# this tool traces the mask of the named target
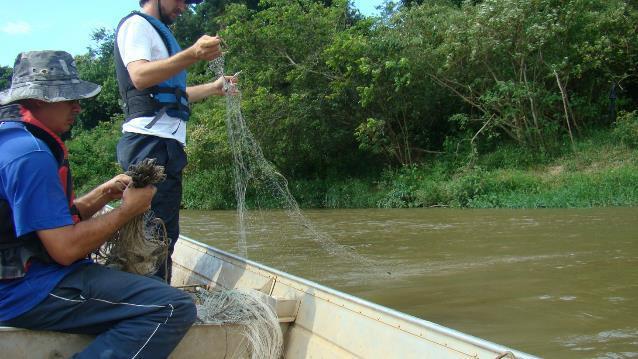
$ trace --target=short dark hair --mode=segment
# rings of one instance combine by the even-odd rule
[[[143,7],[145,3],[149,1],[150,0],[139,0],[139,6],[142,7]]]

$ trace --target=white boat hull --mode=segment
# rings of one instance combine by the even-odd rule
[[[271,297],[271,305],[276,309],[284,335],[284,357],[289,359],[306,358],[485,358],[532,358],[536,357],[411,316],[317,284],[222,251],[182,236],[176,245],[173,257],[173,285],[178,286],[200,285],[205,287],[222,289],[245,288],[255,289]],[[92,340],[91,336],[32,331],[0,327],[0,353],[7,358],[65,358],[80,350]],[[194,325],[170,357],[175,359],[200,358],[228,358],[246,356],[245,346],[238,325]]]
[[[295,318],[285,333],[284,357],[289,358],[456,358],[495,358],[505,355],[518,358],[536,358],[530,355],[438,325],[364,300],[216,249],[183,236],[175,248],[173,274],[175,284],[208,284],[226,289],[237,288],[253,288],[278,299],[295,300],[299,308],[291,314]]]

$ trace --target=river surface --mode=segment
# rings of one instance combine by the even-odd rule
[[[289,219],[285,212],[273,211],[251,215],[255,227],[250,227],[246,249],[250,259],[420,318],[529,353],[548,358],[638,358],[638,208],[612,208],[606,209],[473,210],[437,209],[381,210],[317,210],[303,212],[316,228],[351,253],[366,258],[363,262],[348,255],[332,255],[305,230],[305,226]],[[224,250],[237,253],[238,234],[235,211],[182,211],[182,234]],[[375,264],[372,271],[368,262]]]

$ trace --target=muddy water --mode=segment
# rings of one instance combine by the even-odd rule
[[[317,228],[329,234],[336,242],[373,261],[374,270],[356,261],[331,256],[281,212],[273,211],[259,215],[260,226],[266,229],[248,239],[248,255],[251,259],[397,310],[529,353],[549,358],[638,358],[638,208],[614,209],[470,210],[435,209],[387,210],[329,210],[304,212]],[[237,241],[235,212],[213,212],[182,211],[182,234],[236,254]]]

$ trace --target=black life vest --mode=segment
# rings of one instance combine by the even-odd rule
[[[35,232],[28,233],[18,237],[15,229],[12,210],[8,202],[0,198],[0,276],[1,280],[20,278],[26,274],[31,259],[35,258],[43,262],[50,262],[51,259]],[[19,105],[11,105],[0,108],[0,124],[4,122],[20,122],[35,137],[46,143],[58,163],[58,174],[67,198],[75,224],[80,221],[79,213],[73,204],[74,198],[72,183],[72,178],[69,166],[67,149],[60,138],[40,123],[24,116]]]
[[[123,103],[123,109],[126,121],[139,117],[147,117],[154,116],[153,120],[145,127],[150,129],[164,113],[180,118],[185,121],[189,120],[190,112],[188,105],[188,96],[186,92],[186,71],[182,71],[161,83],[143,90],[139,90],[134,86],[127,69],[122,59],[117,41],[117,36],[120,28],[125,21],[132,16],[139,15],[148,21],[162,38],[170,57],[182,50],[168,27],[155,18],[146,14],[135,11],[123,18],[118,25],[115,33],[114,54],[119,92]]]

